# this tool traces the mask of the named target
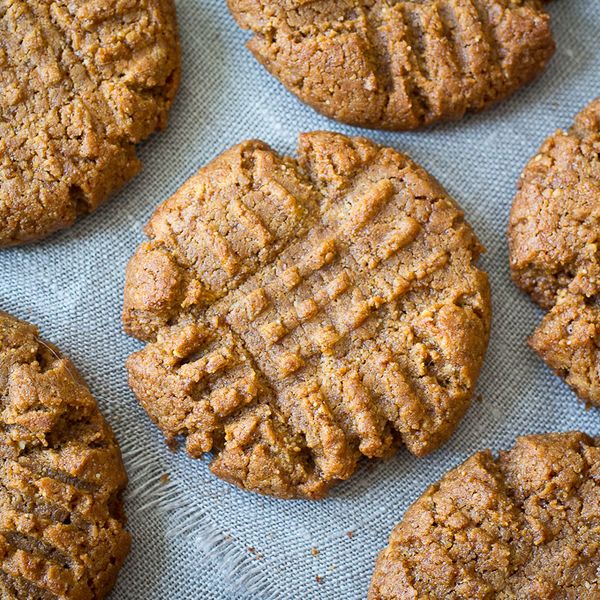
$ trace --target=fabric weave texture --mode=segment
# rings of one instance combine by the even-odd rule
[[[243,45],[249,36],[237,27],[222,0],[180,0],[177,4],[183,54],[182,84],[166,132],[154,135],[139,148],[144,171],[94,214],[40,243],[0,251],[0,308],[39,326],[43,335],[71,358],[84,376],[121,445],[130,480],[125,503],[134,545],[111,598],[122,600],[175,598],[288,600],[302,597],[328,600],[365,599],[377,552],[386,545],[391,529],[431,482],[478,450],[510,448],[518,434],[578,429],[593,435],[600,435],[600,409],[586,410],[571,391],[528,348],[525,340],[542,318],[542,311],[510,282],[506,236],[508,215],[520,172],[545,138],[559,127],[568,127],[576,113],[600,93],[600,0],[555,0],[548,4],[558,50],[542,77],[503,103],[461,121],[411,133],[387,133],[347,127],[320,116],[289,93],[256,62]],[[285,154],[295,151],[298,132],[319,129],[365,136],[406,153],[432,173],[459,202],[487,251],[480,263],[490,274],[494,314],[491,341],[474,404],[448,444],[426,458],[416,458],[403,449],[390,461],[368,463],[323,501],[280,501],[243,492],[217,479],[208,470],[206,461],[189,459],[183,450],[172,453],[128,389],[124,364],[126,357],[142,345],[123,334],[120,321],[125,265],[144,237],[142,229],[157,205],[211,158],[244,139],[259,138]]]

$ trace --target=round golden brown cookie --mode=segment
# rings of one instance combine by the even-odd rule
[[[549,312],[530,339],[530,344],[553,370],[567,381],[581,398],[593,404],[600,405],[600,356],[598,344],[600,333],[600,249],[600,98],[594,101],[577,116],[574,125],[568,132],[558,131],[547,140],[523,171],[510,216],[509,236],[511,269],[514,281],[539,304]]]
[[[0,396],[2,400],[0,422],[0,597],[7,599],[79,600],[104,598],[110,591],[129,549],[131,536],[124,530],[125,521],[121,496],[127,480],[119,448],[111,430],[100,414],[95,400],[70,361],[60,355],[56,348],[40,340],[35,327],[0,312]]]
[[[542,71],[553,54],[555,46],[549,24],[549,17],[538,0],[394,0],[228,0],[230,10],[240,26],[253,32],[248,46],[257,59],[290,90],[302,100],[326,116],[354,125],[390,129],[412,129],[442,120],[459,119],[467,112],[479,110],[511,94]]]
[[[361,457],[389,457],[402,442],[417,456],[432,451],[449,437],[469,405],[486,349],[490,323],[490,301],[487,276],[474,266],[482,248],[459,208],[435,180],[403,154],[362,139],[320,132],[301,135],[297,158],[279,156],[264,143],[250,140],[229,150],[202,169],[156,211],[145,230],[150,240],[140,246],[128,266],[123,320],[127,331],[149,344],[128,359],[129,383],[144,408],[171,441],[182,435],[193,458],[213,451],[212,471],[219,476],[249,490],[282,497],[321,498],[332,483],[350,477]]]
[[[0,3],[0,224],[0,247],[45,237],[56,230],[71,225],[79,215],[90,212],[140,170],[135,151],[135,145],[165,124],[179,81],[179,47],[173,0],[142,0],[135,2],[112,0],[78,0],[72,1],[14,0]]]
[[[600,438],[590,438],[580,432],[521,436],[513,448],[494,457],[490,451],[479,452],[431,486],[409,509],[391,534],[388,546],[379,555],[370,587],[369,600],[428,599],[484,600],[495,598],[518,599],[563,599],[594,600],[598,599],[600,559]]]

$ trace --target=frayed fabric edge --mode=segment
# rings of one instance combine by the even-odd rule
[[[231,591],[232,597],[241,600],[250,599],[277,600],[277,591],[256,565],[257,557],[248,555],[246,550],[239,545],[238,541],[229,534],[220,530],[212,521],[209,514],[205,509],[194,507],[195,499],[190,491],[185,490],[185,484],[178,479],[164,480],[165,470],[160,465],[155,463],[153,454],[135,449],[126,444],[122,446],[123,455],[127,457],[129,465],[130,481],[128,488],[127,501],[137,501],[138,505],[136,512],[140,514],[152,508],[156,508],[169,516],[170,524],[174,526],[167,533],[168,538],[188,538],[210,564],[216,568]]]

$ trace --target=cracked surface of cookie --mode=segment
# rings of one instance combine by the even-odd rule
[[[555,49],[547,14],[538,0],[426,0],[414,1],[392,0],[228,0],[229,8],[240,26],[254,33],[248,45],[255,57],[292,92],[321,113],[346,123],[373,128],[412,129],[442,120],[459,119],[467,112],[476,111],[504,98],[534,78],[547,64]]]
[[[530,345],[554,371],[566,380],[581,398],[590,403],[600,405],[600,356],[598,350],[600,319],[599,297],[600,289],[600,265],[598,244],[600,237],[600,98],[594,101],[576,117],[574,125],[568,132],[558,131],[546,141],[524,170],[510,216],[509,236],[511,269],[514,281],[539,304],[549,312],[530,339]]]
[[[393,530],[388,545],[378,556],[368,600],[392,600],[413,598],[482,600],[494,598],[517,599],[564,599],[593,600],[598,597],[600,564],[600,440],[577,432],[521,436],[513,448],[494,457],[490,451],[479,452],[428,489],[408,510],[400,524]]]
[[[145,229],[150,241],[141,245],[127,267],[123,321],[128,332],[149,344],[128,359],[129,383],[142,405],[170,440],[184,435],[188,452],[195,457],[213,451],[212,471],[243,488],[277,496],[319,498],[333,482],[350,477],[361,457],[389,457],[402,442],[416,455],[424,455],[446,441],[469,405],[487,345],[490,322],[490,302],[487,276],[474,265],[482,248],[459,208],[435,180],[405,155],[363,139],[322,132],[301,135],[297,159],[279,156],[262,142],[249,141],[232,148],[204,168],[158,208]]]
[[[179,47],[173,0],[141,0],[136,2],[117,0],[0,0],[0,223],[0,246],[21,243],[47,236],[54,231],[71,225],[78,216],[90,212],[139,171],[140,165],[134,146],[158,128],[163,128],[178,85],[179,75]]]
[[[57,349],[39,339],[37,328],[0,312],[0,576],[0,596],[4,599],[83,600],[104,598],[110,591],[129,549],[130,537],[126,530],[121,496],[127,480],[119,448],[111,430],[100,414],[95,400],[70,361],[60,355]]]

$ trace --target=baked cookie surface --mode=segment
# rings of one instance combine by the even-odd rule
[[[555,49],[547,14],[538,0],[423,0],[419,1],[385,0],[228,0],[229,7],[239,26],[254,33],[248,45],[255,57],[293,93],[324,115],[352,125],[399,130],[412,129],[442,120],[460,119],[467,112],[476,111],[504,98],[534,78],[545,67]]]
[[[593,102],[576,117],[574,125],[568,132],[558,131],[547,140],[523,171],[510,216],[509,235],[511,270],[514,281],[538,303],[549,312],[530,339],[530,345],[556,373],[565,379],[583,400],[600,406],[600,356],[598,350],[598,336],[600,332],[600,307],[597,302],[600,289],[600,264],[598,250],[600,237],[600,98]]]
[[[368,600],[427,599],[567,599],[593,600],[598,598],[600,559],[600,439],[574,432],[570,433],[525,436],[518,438],[514,447],[495,458],[490,451],[478,452],[431,487],[407,511],[402,521],[392,532],[388,545],[378,557]]]
[[[2,400],[0,443],[0,595],[3,599],[83,600],[104,598],[110,591],[129,549],[130,537],[126,530],[121,496],[127,480],[119,448],[112,432],[100,414],[95,400],[70,361],[62,357],[55,348],[40,340],[35,327],[0,312],[0,396]]]
[[[0,246],[15,244],[44,237],[56,230],[71,225],[78,216],[90,212],[140,170],[134,146],[155,130],[166,125],[168,111],[177,89],[179,77],[179,48],[173,0],[141,0],[137,2],[121,2],[117,0],[85,0],[48,2],[43,0],[0,0],[0,224]]]
[[[459,208],[435,180],[403,154],[361,138],[318,132],[301,135],[297,159],[279,156],[262,142],[248,141],[229,150],[202,169],[156,210],[145,231],[151,240],[141,245],[127,267],[123,318],[126,331],[148,344],[128,359],[129,382],[141,404],[170,440],[185,436],[187,450],[194,458],[213,451],[212,471],[219,476],[246,489],[282,497],[321,498],[333,482],[350,477],[361,457],[389,457],[402,442],[416,455],[423,455],[441,445],[450,435],[469,405],[487,345],[490,323],[490,301],[487,276],[474,265],[482,248]]]

